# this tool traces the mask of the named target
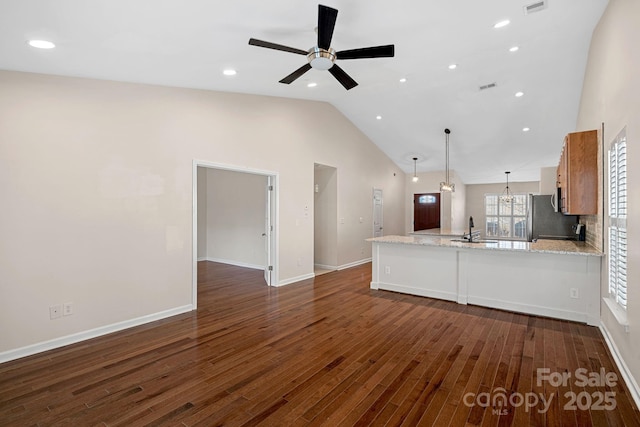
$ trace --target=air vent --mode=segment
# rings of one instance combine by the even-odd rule
[[[524,6],[524,14],[527,15],[532,13],[539,12],[545,9],[546,9],[547,5],[546,1],[542,0],[544,1],[540,1]]]
[[[486,85],[480,86],[480,88],[479,88],[481,91],[484,90],[496,87],[497,85],[498,84],[494,82]]]

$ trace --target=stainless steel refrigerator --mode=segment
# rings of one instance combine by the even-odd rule
[[[529,242],[538,239],[571,240],[577,240],[578,237],[575,231],[575,226],[578,221],[578,216],[570,215],[565,215],[560,212],[555,212],[551,199],[551,195],[529,195],[527,230],[527,237]]]

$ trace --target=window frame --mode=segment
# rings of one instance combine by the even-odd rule
[[[503,194],[495,193],[485,193],[484,198],[484,206],[485,222],[484,226],[485,232],[485,237],[495,239],[525,241],[527,240],[529,200],[528,193],[513,193],[513,198],[509,205],[509,214],[501,213],[501,206],[505,203],[499,199]],[[501,224],[500,223],[500,218],[508,218],[509,222],[509,236],[499,236],[489,233],[489,228],[488,226],[490,218],[496,218],[496,224]],[[523,197],[525,205],[524,213],[521,215],[515,215],[514,203],[517,197]],[[516,237],[516,220],[524,221],[523,230],[524,235],[521,237]],[[497,201],[496,208],[496,214],[489,213],[488,206],[493,204],[488,203],[489,197],[495,197]]]
[[[626,275],[627,271],[627,202],[627,160],[626,127],[616,137],[610,145],[607,155],[608,165],[607,173],[608,195],[608,215],[607,246],[608,250],[607,279],[608,298],[618,307],[626,312],[628,300],[627,298],[628,284]]]

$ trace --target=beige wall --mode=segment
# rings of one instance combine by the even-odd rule
[[[2,199],[0,230],[0,292],[3,308],[0,312],[0,331],[0,355],[20,348],[115,325],[119,328],[154,315],[189,309],[192,302],[192,274],[193,160],[275,172],[279,181],[278,257],[280,282],[293,281],[313,273],[313,215],[305,215],[305,206],[313,207],[314,162],[333,165],[341,171],[338,192],[338,215],[346,220],[338,226],[339,265],[354,263],[370,257],[370,246],[362,242],[372,234],[372,187],[382,188],[385,196],[385,229],[390,235],[404,232],[404,173],[339,112],[327,103],[60,77],[0,71],[0,192]],[[75,314],[50,321],[49,305],[73,301]]]
[[[485,194],[500,194],[505,190],[506,182],[502,184],[472,184],[466,186],[466,217],[472,216],[474,218],[475,230],[480,231],[482,236],[486,237],[485,220],[486,222],[484,199]],[[535,181],[529,182],[509,182],[509,188],[514,193],[529,193],[538,194],[539,188],[539,182]]]
[[[637,42],[640,38],[640,2],[633,0],[611,0],[594,32],[589,54],[576,130],[600,129],[603,121],[605,125],[604,143],[606,150],[615,136],[625,127],[627,136],[628,212],[628,264],[627,278],[629,287],[627,312],[630,326],[628,332],[618,323],[605,304],[601,305],[602,324],[612,340],[619,354],[637,383],[640,379],[640,288],[636,285],[640,284],[640,187],[634,184],[640,184],[640,81],[640,50]],[[592,244],[602,247],[602,214],[588,218],[588,226],[597,233],[592,235]],[[606,258],[602,286],[602,296],[607,295]]]

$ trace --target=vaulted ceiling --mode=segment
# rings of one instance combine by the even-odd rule
[[[347,92],[329,72],[312,69],[289,86],[278,81],[307,62],[304,56],[248,45],[249,37],[306,50],[316,45],[318,2],[277,0],[240,0],[224,2],[207,0],[59,0],[1,1],[0,6],[0,69],[326,101],[335,106],[406,172],[413,172],[413,157],[418,157],[417,171],[443,170],[445,159],[444,128],[450,128],[450,165],[467,184],[503,182],[505,170],[511,170],[511,181],[539,180],[539,167],[557,165],[563,136],[575,128],[591,34],[607,4],[607,0],[546,0],[543,6],[527,14],[524,8],[538,1],[498,0],[483,2],[472,0],[425,1],[331,0],[322,3],[339,10],[331,47],[338,51],[370,46],[395,44],[395,58],[343,60],[336,63],[360,84]],[[26,45],[29,39],[46,39],[56,44],[55,49],[43,50]],[[235,69],[237,74],[229,77],[223,74],[224,69]],[[500,29],[493,25],[505,19],[511,22]],[[496,84],[482,91],[480,87]]]

